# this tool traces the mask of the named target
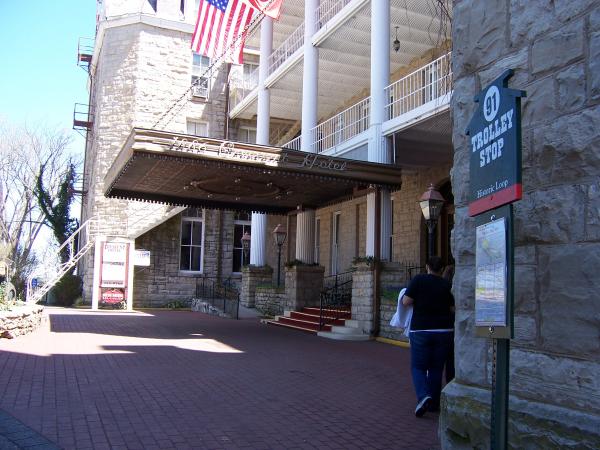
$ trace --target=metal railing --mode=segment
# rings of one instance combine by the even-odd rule
[[[242,68],[231,74],[229,84],[230,89],[229,93],[230,109],[235,108],[240,103],[258,86],[259,78],[259,67],[258,67],[249,74],[245,74]]]
[[[369,96],[327,120],[321,123],[311,130],[314,144],[314,151],[320,153],[341,144],[362,133],[369,128],[370,98]]]
[[[28,276],[27,281],[26,299],[28,303],[36,303],[68,272],[73,269],[77,262],[94,246],[95,238],[98,234],[99,222],[97,216],[89,219],[83,224],[72,234],[67,239],[57,250],[54,254],[55,258],[62,261],[63,258],[67,260],[57,265],[49,263],[41,266],[35,270]],[[44,280],[42,285],[34,285],[34,280],[39,278]]]
[[[386,98],[390,101],[386,106],[386,115],[388,120],[392,119],[417,108],[429,102],[440,98],[451,92],[452,88],[451,55],[451,51],[423,67],[411,73],[386,87]]]
[[[298,136],[282,146],[284,148],[301,151],[301,136]]]
[[[351,0],[323,0],[318,8],[315,12],[315,17],[317,26],[317,30],[319,30],[330,20],[342,10],[345,6],[351,2]]]
[[[269,55],[269,69],[268,71],[269,75],[273,74],[284,62],[300,48],[304,45],[304,23],[302,23],[280,46]]]
[[[320,294],[319,330],[321,330],[327,325],[336,323],[341,318],[348,315],[351,311],[352,297],[352,276],[353,272],[346,272],[324,278],[324,287]]]
[[[224,280],[216,278],[202,277],[196,279],[196,287],[195,298],[205,302],[222,312],[229,317],[235,319],[239,319],[239,302],[240,292],[236,285],[228,279]]]

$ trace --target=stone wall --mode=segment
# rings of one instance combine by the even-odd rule
[[[319,307],[320,301],[320,292],[323,288],[324,268],[321,266],[302,266],[300,265],[285,269],[285,283],[286,297],[284,307],[285,310],[298,311],[305,307]]]
[[[27,334],[38,328],[42,322],[43,314],[43,306],[38,305],[28,306],[15,307],[9,311],[0,311],[0,338],[6,338],[11,339],[21,335]]]
[[[250,308],[256,307],[256,290],[262,285],[271,284],[273,269],[267,266],[260,267],[246,266],[242,270],[242,278],[240,300],[241,305]]]
[[[454,91],[452,102],[455,153],[452,180],[456,209],[453,244],[456,267],[454,291],[457,302],[456,333],[456,379],[444,392],[444,405],[440,423],[443,448],[485,448],[488,443],[489,412],[492,355],[489,341],[474,336],[475,226],[467,211],[469,180],[469,146],[464,131],[474,110],[473,96],[507,68],[516,70],[509,87],[528,91],[522,109],[523,165],[523,199],[515,204],[515,338],[511,341],[509,442],[512,448],[600,448],[600,331],[600,278],[596,274],[600,261],[600,185],[598,178],[600,159],[598,132],[600,121],[600,1],[580,0],[548,2],[454,0],[453,55]]]
[[[259,287],[256,291],[256,302],[255,306],[257,311],[266,316],[274,316],[283,314],[287,296],[284,288],[275,288]]]

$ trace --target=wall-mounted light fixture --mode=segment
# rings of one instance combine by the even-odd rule
[[[398,30],[399,26],[396,26],[395,28],[396,32],[395,39],[393,42],[393,48],[395,52],[398,52],[400,49],[400,42],[398,38]]]

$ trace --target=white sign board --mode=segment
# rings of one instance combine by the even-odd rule
[[[150,252],[151,251],[147,250],[136,249],[134,253],[134,265],[139,266],[150,266]]]
[[[117,287],[121,288],[126,287],[127,275],[127,267],[126,267],[128,247],[128,243],[112,242],[105,242],[103,245],[101,268],[101,287]]]

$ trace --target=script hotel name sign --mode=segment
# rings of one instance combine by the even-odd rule
[[[478,105],[466,131],[469,137],[470,159],[470,182],[469,215],[474,216],[520,199],[522,195],[521,166],[521,110],[520,99],[525,96],[526,92],[507,88],[508,80],[513,74],[513,70],[508,70],[475,96],[474,100]]]
[[[218,145],[209,143],[198,139],[190,140],[176,136],[171,141],[169,150],[243,162],[260,163],[270,166],[286,166],[292,168],[298,168],[317,169],[335,172],[348,171],[347,161],[341,161],[319,155],[315,153],[307,153],[299,158],[292,158],[288,152],[276,153],[270,153],[239,148],[236,148],[235,143],[226,141]]]

